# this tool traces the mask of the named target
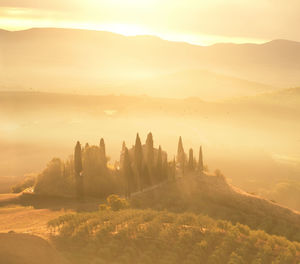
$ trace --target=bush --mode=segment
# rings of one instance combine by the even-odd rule
[[[102,211],[106,211],[110,209],[108,205],[106,204],[100,204],[99,206],[99,210]]]
[[[30,187],[33,187],[35,183],[36,179],[36,175],[34,174],[26,174],[22,180],[11,188],[12,192],[15,193],[19,193]]]
[[[118,211],[122,209],[125,209],[129,207],[129,205],[126,199],[118,197],[120,196],[113,194],[107,197],[107,203],[109,206],[113,211]]]

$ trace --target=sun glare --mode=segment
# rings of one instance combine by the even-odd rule
[[[151,34],[152,33],[148,30],[138,25],[132,24],[103,24],[105,25],[91,27],[90,29],[92,29],[108,31],[115,33],[121,34],[126,36],[130,36],[141,35]]]

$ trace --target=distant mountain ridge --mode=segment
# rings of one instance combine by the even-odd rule
[[[228,82],[222,77],[235,78],[248,81],[233,84],[233,89],[229,92],[234,92],[233,96],[251,95],[255,92],[266,91],[273,87],[291,87],[300,85],[300,42],[284,40],[276,40],[261,44],[217,44],[210,46],[197,46],[182,42],[173,42],[150,36],[142,36],[128,37],[109,32],[72,29],[38,28],[13,32],[0,30],[0,74],[2,87],[16,87],[46,91],[61,91],[83,93],[106,94],[111,93],[120,94],[141,94],[146,93],[151,96],[157,96],[174,95],[176,90],[181,95],[184,90],[185,97],[192,96],[204,97],[210,91],[209,96],[220,93],[228,88]],[[172,84],[169,80],[169,86],[174,86],[174,90],[164,88],[162,83],[157,82],[163,76],[169,76],[180,72],[184,73],[195,70],[199,71],[200,78],[196,80],[193,86],[184,74],[175,81],[178,83],[189,84],[179,89],[178,84]],[[197,81],[201,84],[203,78],[209,79],[213,73],[217,74],[213,77],[215,84],[211,80],[204,89]],[[153,94],[147,82],[156,84],[153,90],[162,91],[158,94]],[[205,71],[208,76],[202,76]],[[259,90],[257,84],[262,84]],[[132,88],[128,86],[134,84]]]

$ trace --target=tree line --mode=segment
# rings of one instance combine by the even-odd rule
[[[135,143],[132,148],[128,148],[123,141],[119,162],[116,162],[114,167],[108,166],[108,158],[106,154],[106,146],[103,138],[101,138],[99,145],[90,145],[87,143],[83,148],[78,140],[76,144],[73,156],[66,161],[56,158],[52,159],[48,164],[45,170],[38,176],[34,191],[41,194],[65,196],[76,196],[80,198],[87,196],[105,197],[113,193],[122,194],[129,198],[131,194],[138,191],[142,191],[146,188],[168,181],[173,181],[179,175],[183,176],[188,172],[197,172],[201,173],[203,170],[203,164],[202,147],[200,147],[198,161],[195,159],[192,148],[186,155],[183,147],[182,138],[180,137],[178,143],[177,155],[172,160],[168,160],[167,152],[163,150],[161,146],[155,148],[151,131],[147,136],[145,144],[142,144],[139,134],[137,132]]]

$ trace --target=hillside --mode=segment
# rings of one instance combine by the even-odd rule
[[[182,263],[187,264],[205,263],[210,264],[216,263],[229,264],[243,263],[247,264],[258,263],[269,264],[273,263],[296,264],[300,259],[300,244],[291,242],[282,237],[271,236],[262,231],[254,231],[245,226],[239,224],[233,225],[225,221],[216,221],[206,216],[187,213],[181,214],[176,214],[165,211],[141,210],[122,210],[117,212],[111,211],[103,211],[87,214],[67,215],[48,223],[56,232],[56,236],[52,239],[57,246],[72,263],[109,263],[138,263],[143,264],[147,263],[172,264]]]
[[[67,263],[65,259],[74,264],[97,263],[142,263],[183,263],[187,264],[202,263],[212,264],[217,263],[227,264],[240,263],[250,264],[257,263],[269,264],[274,263],[294,264],[300,262],[300,243],[288,241],[284,236],[292,240],[300,240],[300,228],[299,224],[300,214],[255,196],[246,193],[228,184],[222,175],[200,175],[196,174],[177,178],[176,182],[167,182],[155,189],[135,195],[131,201],[131,206],[140,208],[115,211],[104,207],[99,211],[95,211],[94,200],[87,199],[84,203],[56,198],[25,195],[21,196],[13,195],[2,195],[0,201],[0,211],[3,221],[1,231],[15,230],[22,233],[0,233],[0,260],[6,263]],[[76,213],[59,210],[59,208],[82,208],[86,212],[91,204],[94,212]],[[36,234],[42,237],[50,238],[51,245],[46,241],[38,237],[24,233]],[[26,205],[31,207],[12,206],[12,204]],[[39,223],[39,227],[32,223],[32,219]],[[44,220],[48,219],[48,229]],[[280,236],[270,236],[275,233]]]
[[[43,91],[56,91],[105,94],[113,93],[118,94],[132,94],[139,95],[146,92],[151,96],[163,96],[167,93],[163,86],[165,84],[173,86],[166,76],[183,71],[183,74],[176,75],[177,80],[184,85],[185,96],[197,95],[204,99],[210,89],[212,91],[207,98],[213,98],[213,94],[221,94],[229,85],[233,85],[231,92],[237,92],[235,96],[252,94],[256,91],[266,87],[268,91],[271,87],[258,84],[261,83],[277,87],[287,87],[300,85],[299,71],[300,63],[300,43],[283,40],[279,40],[260,45],[252,44],[237,45],[233,44],[218,44],[206,47],[192,45],[184,43],[166,41],[152,36],[145,36],[127,37],[107,32],[67,29],[41,28],[15,32],[0,31],[1,69],[1,89],[31,89]],[[191,88],[186,71],[200,70],[196,82]],[[147,89],[149,80],[160,87],[155,87],[154,93]],[[203,88],[198,82],[203,82],[207,87]],[[131,87],[132,82],[137,83],[137,87]],[[213,72],[218,74],[213,76],[216,80],[211,80]],[[178,91],[178,85],[174,85],[174,90]],[[169,92],[169,96],[177,96]],[[227,77],[223,75],[237,78]]]
[[[48,242],[39,237],[27,234],[7,233],[0,233],[0,259],[1,263],[12,264],[50,264],[54,263],[59,264],[68,264],[68,262],[61,256],[59,252],[52,247]]]
[[[132,205],[138,208],[149,208],[157,210],[168,210],[174,212],[191,212],[204,214],[216,219],[221,219],[237,223],[241,223],[247,225],[252,229],[263,230],[270,234],[284,236],[291,240],[295,240],[300,242],[300,213],[281,206],[257,196],[246,193],[228,184],[225,179],[221,174],[215,176],[205,175],[190,175],[180,178],[176,182],[165,185],[150,192],[145,193],[133,199]]]

